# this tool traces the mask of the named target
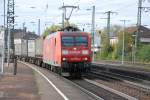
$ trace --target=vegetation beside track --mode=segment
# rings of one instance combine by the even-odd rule
[[[123,39],[123,28],[115,25],[116,26],[112,26],[111,29],[113,33],[116,33],[116,37],[118,38],[118,42],[116,43],[111,44],[108,36],[107,34],[107,30],[105,28],[100,32],[101,38],[101,49],[100,51],[96,53],[95,59],[101,61],[99,60],[104,60],[119,61],[119,63],[122,59],[122,55]],[[124,43],[124,61],[126,62],[130,62],[131,64],[134,60],[135,62],[135,63],[139,63],[139,62],[143,64],[150,64],[150,43],[140,43],[140,41],[136,42],[138,43],[136,50],[135,49],[135,37],[132,36],[136,33],[133,33],[125,32]],[[134,54],[135,55],[135,61],[134,59]]]

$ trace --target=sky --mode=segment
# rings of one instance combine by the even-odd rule
[[[35,31],[37,34],[38,26],[38,19],[42,20],[41,21],[41,35],[44,30],[47,27],[53,24],[60,24],[62,21],[62,9],[58,9],[63,5],[63,1],[65,5],[70,5],[79,6],[79,9],[75,9],[71,17],[70,22],[78,25],[81,29],[85,27],[86,31],[90,31],[90,27],[92,15],[92,10],[88,10],[86,9],[91,9],[94,4],[96,8],[96,12],[95,19],[96,29],[101,29],[106,26],[107,22],[106,17],[108,16],[107,15],[103,13],[108,11],[117,12],[117,14],[111,14],[111,25],[123,25],[123,22],[119,21],[121,20],[131,20],[125,24],[127,25],[125,26],[132,26],[136,24],[137,22],[137,12],[138,0],[15,0],[15,17],[16,15],[15,20],[16,25],[15,28],[22,28],[23,26],[24,21],[25,23],[26,28],[27,26],[28,31]],[[147,25],[146,27],[150,28],[150,11],[148,12],[147,12],[143,10],[142,13],[142,25]],[[3,23],[3,0],[0,0],[0,16],[0,25],[4,24]],[[150,7],[150,2],[147,2],[150,0],[143,0],[143,7]],[[67,15],[70,10],[71,9],[67,9]]]

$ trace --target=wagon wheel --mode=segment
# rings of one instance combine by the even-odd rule
[[[45,64],[43,62],[42,65],[43,69],[45,66]]]
[[[58,71],[58,73],[61,77],[62,75],[62,68],[59,68]]]
[[[54,72],[56,72],[55,66],[52,65],[51,67],[51,71]]]

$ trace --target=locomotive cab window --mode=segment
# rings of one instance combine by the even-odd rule
[[[62,46],[74,46],[74,38],[70,36],[63,36],[62,39]]]
[[[87,37],[84,37],[79,36],[75,37],[75,45],[78,46],[88,46],[88,42]]]
[[[62,36],[62,46],[88,46],[88,40],[86,36]]]

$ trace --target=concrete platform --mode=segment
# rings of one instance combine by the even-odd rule
[[[4,75],[0,77],[0,100],[94,100],[93,98],[71,84],[66,81],[62,80],[62,78],[56,75],[45,69],[38,67],[34,66],[36,65],[31,65],[29,67],[19,62],[18,65],[18,72],[16,76],[13,75],[13,68],[11,63],[10,67],[5,67],[5,73]],[[44,77],[36,71],[37,70],[39,71],[46,77]],[[31,68],[30,67],[32,67],[36,69],[36,70],[34,70]],[[50,83],[51,81],[51,85]]]
[[[18,71],[17,75],[13,75],[13,68],[11,63],[9,67],[8,68],[5,64],[5,71],[4,76],[3,74],[0,78],[0,100],[40,100],[40,97],[38,93],[38,88],[36,84],[35,78],[32,70],[31,70],[27,67],[24,66],[26,65],[18,64]]]
[[[59,88],[59,91],[67,98],[65,98],[59,93],[58,92],[55,88],[53,88],[55,87],[50,84],[49,83],[46,79],[44,79],[42,75],[41,75],[37,72],[36,71],[34,72],[36,76],[37,81],[39,88],[39,93],[41,96],[41,100],[96,100],[94,99],[90,96],[85,93],[78,88],[68,82],[63,80],[61,76],[55,75],[51,72],[45,69],[38,67],[37,67],[34,65],[27,64],[31,67],[35,68],[35,70],[40,71],[43,75],[44,73],[44,76],[48,78],[48,80],[52,82],[52,85],[53,83],[58,90]]]

